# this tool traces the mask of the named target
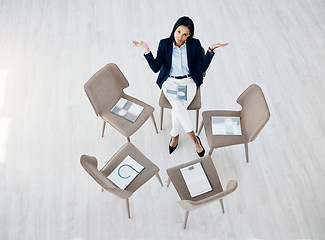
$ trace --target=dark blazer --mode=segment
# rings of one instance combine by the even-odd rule
[[[161,39],[159,45],[156,58],[154,58],[151,52],[145,55],[145,57],[151,69],[156,73],[160,71],[156,82],[160,88],[161,88],[164,81],[168,78],[171,67],[172,61],[172,57],[173,41],[171,38]],[[202,74],[206,71],[213,57],[214,53],[210,53],[209,50],[203,57],[202,51],[202,47],[198,39],[193,39],[190,41],[186,41],[188,64],[190,73],[198,88],[203,82],[203,78]]]

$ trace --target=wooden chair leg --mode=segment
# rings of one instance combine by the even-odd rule
[[[103,122],[102,135],[103,138],[104,134],[106,123],[104,120]]]
[[[187,222],[189,214],[189,211],[186,211],[184,225],[184,229],[186,229]]]
[[[168,178],[167,185],[168,188],[169,186],[171,181],[169,176]]]
[[[131,218],[130,215],[130,211],[129,198],[127,198],[126,201],[127,208],[128,214],[128,218],[130,219]]]
[[[202,120],[198,134],[199,136],[201,132],[203,127],[203,122]]]
[[[243,144],[245,145],[245,152],[247,164],[249,162],[248,149],[248,143]]]
[[[157,171],[156,176],[161,185],[162,187],[163,185],[162,181],[158,172]]]
[[[198,132],[198,128],[199,116],[199,109],[197,109],[196,112],[196,134]]]
[[[161,114],[160,123],[160,130],[162,130],[163,119],[164,109],[165,108],[161,107],[161,112],[160,116]]]
[[[222,210],[222,212],[225,213],[223,201],[223,199],[221,199],[219,200]]]
[[[214,149],[212,147],[209,152],[210,157],[212,154]]]
[[[153,122],[157,135],[158,133],[158,131],[155,119],[153,114],[151,114],[151,118]]]

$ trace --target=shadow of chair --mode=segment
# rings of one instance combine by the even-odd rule
[[[126,200],[128,215],[130,219],[130,210],[129,199],[133,194],[138,189],[155,175],[158,179],[162,187],[163,185],[159,173],[159,168],[146,157],[131,143],[128,142],[122,146],[122,147],[106,164],[101,170],[98,170],[98,163],[96,157],[85,155],[81,155],[80,162],[83,167],[96,182],[102,187],[102,191],[106,190],[107,191],[121,198]],[[125,189],[120,189],[107,178],[113,171],[127,156],[129,156],[145,167]]]
[[[104,136],[105,127],[107,122],[116,129],[130,141],[130,136],[134,134],[147,120],[150,116],[151,117],[157,134],[158,132],[153,113],[155,108],[133,97],[125,94],[123,90],[129,86],[129,83],[115,63],[109,63],[97,72],[85,83],[84,88],[88,98],[92,105],[97,116],[99,115],[103,120],[102,137]],[[132,122],[121,117],[111,112],[111,110],[119,100],[121,97],[143,107],[142,111],[136,120]]]
[[[196,94],[193,99],[191,103],[188,107],[187,110],[195,110],[196,112],[196,123],[195,132],[199,131],[198,130],[199,115],[199,111],[201,108],[201,93],[200,88],[198,88]],[[172,107],[169,102],[162,90],[161,93],[159,100],[159,105],[161,109],[160,128],[161,131],[162,129],[163,120],[164,110],[165,108],[170,109],[172,109]],[[202,52],[203,56],[205,55],[205,51],[202,47]],[[206,72],[205,72],[202,74],[204,78],[206,76]]]
[[[223,213],[225,213],[223,199],[225,197],[237,189],[237,181],[231,180],[228,182],[226,190],[223,190],[218,174],[210,156],[207,155],[202,158],[179,165],[171,168],[167,169],[168,179],[167,187],[169,186],[170,182],[172,182],[180,198],[179,205],[186,211],[185,216],[184,225],[184,229],[186,228],[189,212],[195,209],[202,207],[215,201],[219,200],[221,207]],[[190,166],[199,162],[200,162],[203,168],[212,188],[212,191],[204,193],[195,197],[191,197],[190,193],[185,182],[180,169]]]
[[[227,146],[240,144],[244,144],[245,147],[246,161],[249,162],[248,151],[248,143],[254,141],[270,118],[270,114],[268,106],[263,93],[260,87],[256,84],[252,84],[238,97],[237,101],[243,108],[239,111],[216,110],[208,111],[204,111],[202,114],[202,121],[198,135],[204,126],[205,131],[209,147],[210,147],[209,155],[211,156],[214,149]],[[241,127],[242,135],[212,135],[212,116],[240,117],[240,123]]]

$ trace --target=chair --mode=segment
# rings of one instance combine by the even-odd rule
[[[185,216],[184,225],[184,229],[186,228],[189,212],[195,209],[202,207],[215,201],[219,200],[223,214],[225,211],[222,199],[237,189],[237,181],[233,180],[230,180],[227,185],[226,190],[223,190],[218,174],[210,156],[208,154],[202,158],[192,161],[167,169],[168,179],[167,187],[169,186],[170,182],[172,182],[180,198],[179,205],[186,211]],[[211,185],[212,191],[205,193],[195,197],[191,197],[188,189],[180,170],[182,168],[190,166],[201,161],[202,166]]]
[[[130,213],[129,199],[135,191],[141,187],[145,183],[155,175],[158,179],[162,187],[163,185],[159,173],[159,168],[147,158],[131,143],[127,142],[106,164],[100,171],[97,167],[98,163],[96,158],[91,156],[85,155],[81,155],[80,162],[83,167],[93,178],[102,188],[102,192],[105,190],[123,199],[126,199],[127,209],[128,213],[128,217],[131,218]],[[119,188],[114,184],[107,178],[110,174],[128,155],[130,156],[144,167],[144,168],[136,178],[127,186],[125,190]]]
[[[199,109],[201,108],[201,95],[200,88],[198,88],[195,96],[191,103],[188,107],[187,109],[190,110],[196,110],[196,133],[198,130],[199,113]],[[162,130],[164,108],[171,109],[172,109],[172,107],[169,102],[162,90],[161,93],[159,101],[159,105],[161,108],[161,113],[160,126],[160,130]]]
[[[190,110],[196,110],[196,126],[195,130],[197,133],[198,129],[199,113],[199,111],[201,108],[201,95],[200,88],[198,88],[196,94],[191,103],[188,107],[187,109]],[[164,108],[171,109],[172,109],[172,107],[169,102],[162,90],[161,93],[159,101],[159,105],[161,108],[160,131],[162,129],[164,109]],[[202,53],[204,57],[205,54],[205,51],[203,47],[202,49]],[[204,78],[206,76],[206,72],[204,72],[203,75]]]
[[[129,84],[127,80],[115,63],[109,63],[92,76],[84,85],[84,89],[94,109],[97,116],[99,115],[103,120],[102,137],[104,136],[106,121],[116,129],[130,141],[130,136],[134,133],[146,122],[149,117],[151,117],[157,134],[158,132],[153,113],[154,109],[153,107],[139,100],[124,93],[123,89],[127,88]],[[115,105],[121,97],[131,101],[145,108],[134,122],[129,121],[115,114],[110,111]]]
[[[209,155],[211,156],[214,149],[216,148],[240,144],[244,144],[245,146],[246,159],[247,163],[249,162],[248,151],[248,143],[254,141],[258,135],[270,118],[270,114],[268,106],[263,93],[260,87],[256,84],[252,84],[238,97],[237,101],[243,108],[239,111],[228,111],[222,110],[204,111],[202,114],[202,121],[198,135],[204,126],[205,131],[209,147],[210,147]],[[212,135],[212,116],[219,116],[240,117],[242,135]]]

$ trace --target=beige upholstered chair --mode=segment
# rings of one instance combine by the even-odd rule
[[[195,130],[197,133],[198,129],[199,114],[199,110],[201,109],[201,92],[199,87],[195,96],[190,105],[189,105],[187,109],[190,110],[195,110],[196,112],[196,126]],[[164,94],[162,90],[161,93],[159,101],[159,105],[161,108],[160,131],[162,129],[164,109],[164,108],[171,109],[172,109],[172,107],[169,102],[165,95]],[[205,55],[205,51],[202,47],[202,52],[203,56]],[[206,76],[206,72],[204,72],[203,75],[204,78]]]
[[[252,84],[238,97],[237,101],[243,108],[239,111],[232,111],[220,110],[204,111],[202,114],[202,122],[200,128],[199,135],[204,125],[205,131],[209,147],[210,147],[209,155],[211,155],[214,149],[227,146],[239,144],[245,144],[246,161],[249,162],[248,151],[248,143],[254,141],[258,135],[270,118],[270,114],[268,106],[263,93],[260,87],[256,84]],[[212,135],[212,116],[221,116],[240,117],[242,135]]]
[[[135,191],[141,187],[145,183],[155,175],[158,179],[162,187],[163,184],[159,175],[159,168],[141,153],[133,144],[128,142],[113,156],[101,170],[98,170],[97,166],[98,164],[96,158],[91,156],[85,155],[81,155],[80,162],[83,167],[93,178],[102,187],[102,191],[106,190],[107,191],[123,199],[126,199],[128,214],[129,219],[130,217],[130,212],[129,199]],[[119,188],[114,184],[107,178],[110,174],[128,155],[130,156],[144,167],[144,168],[134,180],[127,186],[125,190]]]
[[[188,217],[190,211],[201,207],[213,202],[219,199],[223,213],[225,212],[223,202],[223,198],[231,193],[236,190],[237,186],[237,181],[231,180],[228,182],[226,190],[223,190],[218,174],[210,156],[208,154],[202,158],[192,161],[167,169],[167,173],[169,177],[167,187],[168,187],[171,180],[180,198],[179,205],[186,211],[184,225],[184,229],[186,228]],[[199,162],[201,162],[203,168],[212,187],[212,191],[205,193],[195,197],[191,197],[188,189],[181,172],[180,173],[180,169],[186,167],[187,167]]]
[[[86,93],[94,109],[97,116],[99,115],[103,120],[102,138],[104,134],[106,122],[107,122],[111,125],[127,138],[130,143],[130,136],[138,130],[150,116],[152,118],[156,132],[158,132],[153,113],[154,109],[153,107],[139,100],[124,93],[123,89],[128,87],[129,83],[115,63],[109,63],[92,76],[85,84],[84,87]],[[121,97],[131,101],[145,108],[134,122],[129,121],[115,114],[110,111],[115,105]]]
[[[200,107],[201,109],[201,96],[200,87],[199,89],[198,87],[197,92],[193,100],[189,106],[188,105],[188,110],[195,110],[196,112],[196,133],[198,130],[199,112]],[[160,130],[162,130],[163,119],[164,109],[165,108],[171,109],[172,107],[169,102],[165,95],[164,94],[162,90],[161,93],[159,101],[159,105],[161,108],[161,113],[160,126]]]

